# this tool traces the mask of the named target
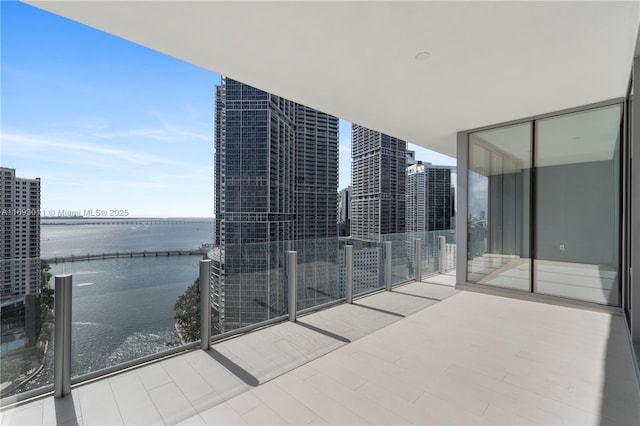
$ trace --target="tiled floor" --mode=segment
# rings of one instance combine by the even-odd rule
[[[210,352],[198,350],[72,389],[72,396],[59,400],[46,398],[2,412],[1,424],[314,424],[586,424],[640,425],[640,400],[624,324],[620,316],[467,292],[459,293],[446,285],[452,278],[451,274],[433,279],[437,284],[414,283],[357,300],[354,305],[342,305],[300,318],[298,324],[283,323],[216,344]]]
[[[619,294],[617,290],[618,280],[615,268],[600,265],[542,260],[533,260],[516,256],[487,253],[475,258],[469,262],[469,279],[478,283],[507,288],[529,291],[531,278],[531,267],[535,268],[536,283],[535,287],[537,293],[564,297],[591,302],[599,304],[615,306],[619,304]]]

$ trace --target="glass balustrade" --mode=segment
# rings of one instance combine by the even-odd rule
[[[385,288],[386,243],[391,243],[391,281],[393,285],[414,279],[416,270],[415,240],[420,238],[422,277],[437,272],[444,261],[446,270],[455,268],[455,233],[449,230],[418,233],[388,234],[369,241],[347,238],[335,238],[243,244],[228,244],[223,248],[206,245],[198,249],[142,250],[144,243],[139,242],[128,250],[116,246],[108,253],[74,251],[61,246],[56,248],[45,244],[43,250],[50,263],[36,259],[42,284],[36,291],[19,298],[4,297],[2,308],[2,389],[4,397],[53,384],[53,301],[54,275],[72,274],[72,322],[71,377],[77,382],[176,351],[197,347],[200,339],[200,315],[199,264],[202,259],[210,259],[210,277],[211,337],[223,336],[286,318],[289,312],[287,264],[287,251],[297,252],[296,293],[296,313],[344,300],[346,291],[345,245],[353,246],[353,294],[357,296]],[[145,225],[117,224],[104,232],[136,232],[135,226],[158,227],[144,232],[163,233],[162,223],[150,223]],[[2,275],[7,276],[23,266],[24,260],[3,261]],[[445,236],[445,251],[441,253],[441,239]],[[175,243],[175,247],[184,247],[190,243]],[[62,228],[55,228],[52,233],[62,232]],[[66,231],[79,232],[79,228]]]
[[[53,375],[51,371],[53,363],[53,329],[54,325],[53,306],[54,302],[52,288],[47,284],[50,274],[49,265],[39,258],[14,259],[0,260],[0,275],[3,280],[2,296],[0,297],[1,305],[0,362],[0,394],[2,398],[37,389],[45,391],[53,384]]]
[[[392,284],[396,284],[402,282],[415,278],[415,270],[414,265],[415,259],[413,241],[414,241],[411,237],[411,233],[399,233],[395,234],[383,234],[380,237],[383,242],[392,242],[392,272],[391,274]]]

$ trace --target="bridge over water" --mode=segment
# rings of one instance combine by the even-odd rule
[[[50,264],[57,263],[65,263],[79,261],[97,260],[121,258],[148,257],[173,256],[179,256],[202,255],[206,253],[207,247],[202,247],[197,249],[183,250],[156,250],[134,251],[124,251],[95,254],[83,254],[67,256],[54,257],[43,259]]]
[[[62,220],[54,222],[48,221],[43,221],[41,225],[51,226],[64,225],[156,225],[179,224],[212,224],[212,221],[175,220],[167,219],[168,220],[146,219],[116,220],[92,220],[88,221],[81,219],[74,220]]]

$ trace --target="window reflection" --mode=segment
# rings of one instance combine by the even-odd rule
[[[531,123],[516,125],[469,134],[469,173],[468,262],[467,277],[468,281],[523,290],[530,290],[529,215],[529,207],[531,154],[530,149]]]
[[[620,178],[620,132],[622,116],[622,103],[469,134],[468,209],[468,258],[467,281],[619,306]],[[534,206],[530,203],[532,191],[532,169],[535,177]],[[531,213],[534,212],[533,243],[531,239]],[[534,258],[533,289],[531,283],[531,258]],[[535,146],[535,159],[531,154],[531,146]]]

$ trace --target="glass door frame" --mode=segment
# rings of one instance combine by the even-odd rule
[[[467,289],[495,293],[503,293],[523,297],[554,301],[596,307],[606,310],[619,310],[624,302],[625,263],[623,259],[628,253],[624,244],[628,244],[623,231],[625,220],[628,216],[624,215],[625,199],[624,182],[626,182],[623,170],[629,157],[624,148],[628,138],[627,131],[625,126],[628,106],[627,102],[628,98],[617,98],[609,100],[525,118],[463,131],[457,134],[457,157],[458,217],[465,220],[458,220],[457,227],[457,253],[456,288],[463,290]],[[536,207],[536,167],[534,155],[536,151],[536,127],[535,122],[539,120],[609,106],[622,104],[622,118],[620,138],[621,149],[620,154],[620,202],[619,211],[621,216],[618,244],[620,251],[618,262],[619,273],[618,288],[620,304],[618,306],[601,304],[567,297],[536,293],[534,288],[535,278],[534,264],[533,259],[537,258],[535,213]],[[468,182],[470,151],[469,146],[469,134],[477,132],[526,123],[531,123],[531,157],[532,162],[530,184],[530,210],[529,223],[531,264],[529,288],[528,292],[520,290],[492,286],[467,281],[468,255],[468,217],[469,187]]]

